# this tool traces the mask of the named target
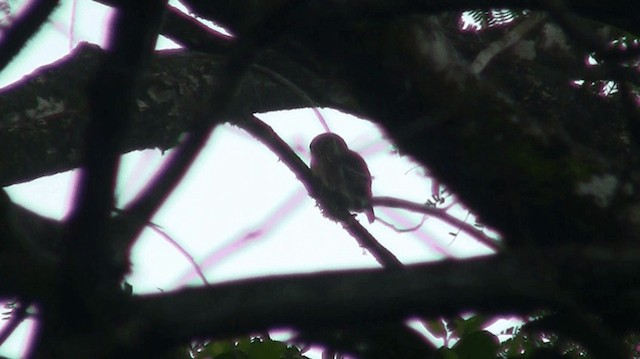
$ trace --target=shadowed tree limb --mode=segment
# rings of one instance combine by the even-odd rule
[[[403,265],[396,256],[379,243],[344,207],[340,208],[335,205],[336,201],[331,201],[328,197],[332,194],[324,188],[318,179],[313,176],[311,170],[283,140],[274,132],[272,128],[254,116],[248,116],[233,122],[247,131],[263,143],[281,159],[304,185],[309,195],[316,199],[327,217],[340,222],[347,232],[357,240],[360,246],[368,250],[385,269],[401,269]]]
[[[415,316],[429,317],[455,315],[469,311],[478,311],[490,315],[526,315],[537,310],[563,306],[563,295],[558,295],[556,289],[561,286],[565,292],[585,299],[584,307],[593,312],[610,307],[612,299],[634,290],[627,285],[638,270],[637,250],[603,247],[571,247],[559,249],[527,250],[515,251],[509,255],[499,255],[462,261],[449,260],[436,263],[406,266],[402,271],[371,270],[330,272],[313,274],[278,276],[246,280],[204,288],[183,289],[173,293],[137,297],[135,301],[143,316],[139,318],[147,329],[150,337],[160,334],[178,341],[198,337],[236,335],[279,327],[292,328],[303,331],[335,328],[354,329],[377,323],[395,322]],[[617,315],[628,324],[637,320],[636,315],[622,312]],[[607,288],[594,297],[594,287]],[[242,314],[233,311],[242,302]],[[544,264],[538,258],[545,258]]]

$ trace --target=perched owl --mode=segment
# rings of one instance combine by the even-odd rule
[[[340,196],[349,210],[359,212],[365,212],[369,223],[372,223],[375,217],[371,203],[372,194],[371,187],[372,179],[366,163],[362,157],[357,153],[348,149],[347,145],[343,138],[333,133],[326,133],[316,136],[310,143],[311,157],[310,167],[313,173],[326,187]]]

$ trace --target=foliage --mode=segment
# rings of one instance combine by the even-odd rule
[[[260,337],[243,338],[238,340],[220,341],[216,341],[208,343],[196,348],[192,349],[193,359],[204,359],[208,358],[215,359],[236,359],[240,358],[247,359],[307,359],[296,346],[287,345],[281,342],[272,340],[268,336],[264,338]]]
[[[477,10],[465,12],[463,15],[469,16],[479,29],[484,29],[504,25],[516,20],[521,16],[526,16],[527,12],[525,11],[516,11],[508,9],[492,9],[490,10]]]

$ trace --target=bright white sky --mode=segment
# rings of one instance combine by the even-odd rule
[[[283,163],[262,144],[237,127],[226,125],[216,129],[194,167],[153,221],[193,256],[212,283],[269,274],[374,267],[380,266],[339,225],[323,217],[301,184]],[[370,122],[327,109],[320,109],[332,131],[341,135],[353,149],[363,155],[373,176],[373,196],[392,196],[422,203],[432,197],[431,182],[425,175],[425,170],[406,157],[398,156],[379,128]],[[50,63],[69,53],[70,49],[84,40],[103,45],[109,18],[108,8],[90,1],[73,1],[63,1],[53,19],[8,67],[0,73],[0,87],[4,87],[45,64]],[[491,253],[486,248],[462,234],[454,239],[449,233],[458,231],[433,218],[415,231],[400,233],[379,221],[369,224],[362,221],[377,239],[406,264],[437,260],[447,257],[463,257]],[[136,293],[154,293],[202,283],[187,260],[167,241],[149,228],[142,235],[133,250],[133,271],[127,279]],[[63,218],[68,212],[74,189],[74,171],[4,188],[13,200],[39,213],[55,218]],[[259,115],[308,163],[309,156],[308,145],[312,138],[323,131],[316,115],[309,109]],[[117,193],[120,206],[132,199],[171,152],[161,154],[158,149],[127,154],[123,158]],[[410,228],[419,224],[423,216],[405,211],[376,207],[376,215],[400,229]],[[27,345],[31,324],[27,323],[0,349],[0,355],[19,357]],[[456,204],[448,212],[473,223],[474,217]],[[167,39],[158,43],[161,48],[173,46]]]

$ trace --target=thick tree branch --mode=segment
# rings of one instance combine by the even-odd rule
[[[97,320],[108,308],[118,302],[119,285],[129,268],[128,251],[115,251],[109,236],[111,216],[115,201],[114,192],[119,160],[120,141],[129,121],[139,80],[154,49],[159,27],[163,17],[166,0],[146,0],[122,6],[116,12],[108,52],[95,77],[88,87],[88,102],[91,119],[84,139],[82,159],[82,169],[73,209],[62,244],[59,277],[53,287],[50,297],[39,303],[42,307],[40,339],[36,343],[35,356],[52,356],[59,346],[84,328],[91,327],[95,330],[111,326],[108,322]]]
[[[78,47],[73,54],[54,64],[41,68],[26,78],[0,91],[0,107],[4,109],[0,117],[0,152],[13,154],[2,159],[0,177],[0,186],[22,182],[79,167],[83,133],[89,120],[88,107],[85,90],[104,54],[97,46],[85,44]],[[221,57],[177,50],[159,52],[151,61],[149,70],[140,85],[140,90],[136,97],[129,129],[122,139],[121,153],[140,149],[157,148],[164,151],[177,145],[180,136],[195,122],[197,105],[194,99],[212,86],[212,75],[219,67]],[[257,66],[251,69],[241,81],[237,94],[230,105],[229,113],[240,114],[310,106],[310,101]],[[344,108],[350,99],[328,81],[293,64],[280,63],[273,66],[279,74],[283,74],[296,84],[306,79],[311,79],[307,86],[303,85],[304,91],[310,93],[318,106]],[[277,57],[271,56],[269,61],[278,61]]]
[[[114,27],[106,57],[92,82],[88,85],[89,99],[89,109],[91,120],[87,128],[83,150],[82,168],[75,203],[63,252],[63,262],[66,266],[68,279],[84,290],[93,290],[96,282],[106,285],[119,283],[128,269],[128,260],[125,253],[113,253],[108,238],[108,226],[115,203],[114,194],[122,137],[127,128],[142,73],[145,69],[155,46],[159,27],[163,17],[166,0],[148,0],[135,5],[126,5],[117,10]],[[88,282],[83,282],[84,278],[89,278]]]
[[[312,18],[316,21],[334,22],[338,19],[342,20],[385,19],[396,16],[404,16],[420,14],[437,14],[450,11],[459,12],[467,10],[497,8],[525,9],[542,11],[546,10],[546,3],[534,0],[502,0],[494,1],[460,0],[417,1],[409,0],[369,0],[353,2],[348,2],[337,0],[328,1],[322,0],[305,1],[306,7],[299,12],[299,16],[306,18]],[[238,1],[230,0],[213,2],[205,0],[184,0],[185,4],[198,15],[215,21],[233,29],[243,26],[246,12],[250,13],[267,11],[272,4],[268,2],[246,0]],[[566,1],[567,6],[578,15],[614,25],[632,32],[640,33],[640,29],[634,16],[640,11],[640,4],[619,0],[613,3],[589,2],[578,0]]]
[[[201,288],[184,289],[174,293],[138,297],[135,301],[143,314],[140,319],[151,337],[159,335],[181,341],[196,337],[218,337],[265,330],[276,327],[292,327],[301,331],[334,328],[358,328],[384,322],[398,322],[414,316],[428,317],[453,315],[468,311],[478,311],[488,314],[527,314],[540,309],[553,310],[565,306],[565,298],[557,289],[583,299],[585,307],[599,314],[610,309],[612,299],[634,291],[628,284],[640,269],[637,260],[638,251],[600,247],[565,247],[557,249],[515,251],[509,255],[501,255],[462,261],[451,261],[409,266],[397,271],[370,270],[333,272],[307,275],[269,277]],[[629,323],[634,321],[635,314],[618,312],[617,316]],[[596,288],[608,288],[605,294]],[[240,302],[242,310],[237,311]]]

